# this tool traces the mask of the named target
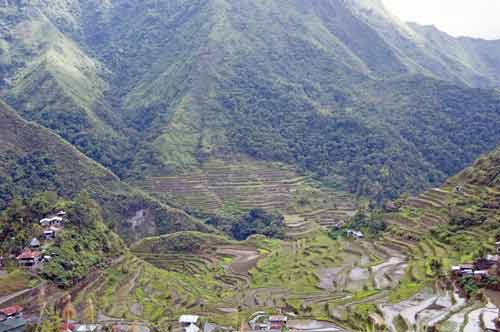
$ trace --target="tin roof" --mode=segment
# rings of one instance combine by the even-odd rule
[[[2,321],[0,321],[0,332],[24,332],[24,328],[26,324],[27,323],[25,319],[21,317],[15,317],[15,318]]]
[[[29,259],[33,259],[41,256],[41,253],[38,251],[33,251],[27,250],[23,252],[18,256],[15,258],[18,260]]]
[[[59,221],[59,222],[63,221],[63,218],[58,216],[53,216],[55,217],[50,217],[41,219],[40,222],[41,224],[54,221]]]
[[[179,323],[189,323],[194,324],[198,322],[199,316],[195,315],[181,315],[179,319]]]
[[[7,316],[11,316],[22,312],[24,308],[19,305],[14,305],[12,306],[8,307],[1,309],[0,308],[0,313],[1,313]]]

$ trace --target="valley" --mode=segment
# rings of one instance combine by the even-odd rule
[[[337,328],[343,330],[360,329],[380,321],[392,331],[425,331],[426,326],[436,326],[441,331],[474,331],[476,326],[481,326],[492,310],[497,292],[490,293],[482,300],[466,299],[455,285],[450,285],[446,276],[453,265],[472,261],[484,252],[495,253],[495,235],[498,230],[498,210],[492,206],[498,201],[497,151],[480,160],[471,168],[448,180],[442,187],[431,189],[420,195],[401,199],[396,210],[382,213],[387,229],[382,233],[373,235],[365,228],[367,239],[354,239],[343,236],[333,237],[327,233],[337,234],[334,228],[319,227],[299,236],[287,232],[285,240],[269,239],[257,234],[244,241],[235,241],[224,236],[193,232],[182,232],[144,239],[134,244],[128,253],[90,283],[77,287],[74,293],[74,304],[83,309],[88,298],[93,298],[101,315],[127,321],[142,321],[165,328],[175,325],[175,318],[186,312],[200,315],[221,326],[236,326],[256,312],[274,312],[278,310],[301,319],[317,319],[333,322]],[[449,231],[454,227],[452,221],[461,212],[470,212],[469,219],[473,220],[478,215],[487,216],[486,222]],[[434,261],[439,261],[438,268],[433,267]],[[238,177],[237,184],[245,183]]]

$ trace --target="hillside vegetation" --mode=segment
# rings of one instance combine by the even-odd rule
[[[135,1],[52,0],[29,2],[7,1],[0,6],[0,71],[5,78],[0,85],[0,93],[24,118],[35,121],[55,131],[88,156],[111,169],[122,178],[137,185],[150,176],[165,177],[201,169],[210,157],[231,159],[240,154],[259,160],[284,162],[339,184],[357,195],[366,195],[381,202],[384,197],[394,197],[406,191],[415,192],[439,183],[464,167],[480,154],[495,148],[500,136],[498,127],[500,102],[498,91],[476,89],[497,87],[500,80],[497,42],[453,38],[435,30],[402,23],[388,13],[379,0],[320,1],[286,0]]]
[[[86,277],[92,269],[107,266],[109,262],[124,254],[126,249],[122,240],[105,226],[98,205],[85,193],[77,194],[73,200],[65,200],[60,198],[54,193],[46,193],[37,195],[29,199],[14,199],[0,215],[0,238],[4,239],[0,246],[0,253],[6,257],[11,254],[17,255],[30,244],[31,239],[36,238],[43,242],[43,229],[39,223],[41,219],[61,210],[66,211],[64,226],[53,241],[44,241],[40,250],[46,255],[51,257],[50,261],[44,262],[40,269],[40,275],[62,287],[70,286]]]
[[[0,102],[0,169],[0,208],[5,208],[9,202],[15,198],[27,198],[37,193],[48,191],[53,191],[64,197],[70,198],[85,189],[102,207],[104,220],[126,239],[136,239],[142,236],[184,230],[203,230],[207,228],[182,211],[166,206],[149,197],[144,193],[122,182],[110,171],[90,159],[52,132],[36,124],[27,122],[14,113],[12,109]]]

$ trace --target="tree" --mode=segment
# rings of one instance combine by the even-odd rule
[[[57,315],[55,311],[52,311],[48,316],[46,319],[44,319],[39,327],[39,331],[42,332],[60,332],[61,324],[61,320],[59,316]]]
[[[430,263],[430,267],[432,272],[434,276],[442,276],[443,274],[443,265],[441,261],[441,260],[433,258]]]
[[[280,238],[284,236],[284,218],[281,214],[267,212],[261,209],[252,209],[231,226],[231,232],[234,237],[239,240],[244,240],[254,234],[261,234],[270,237]]]
[[[67,294],[64,298],[64,303],[65,303],[63,308],[62,315],[64,323],[70,323],[68,322],[76,317],[76,310],[71,300],[71,295]]]
[[[84,317],[87,323],[95,323],[96,319],[96,313],[94,303],[92,299],[92,298],[89,297],[86,302],[86,306],[84,312]]]

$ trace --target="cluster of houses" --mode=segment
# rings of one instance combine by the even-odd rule
[[[113,332],[128,332],[132,331],[137,332],[148,332],[151,330],[144,325],[137,325],[125,322],[121,323],[116,323],[111,325],[95,324],[78,324],[70,322],[61,324],[60,332],[100,332],[110,330]],[[131,327],[135,325],[135,329]]]
[[[486,280],[488,278],[493,274],[500,274],[500,240],[496,244],[496,250],[497,254],[493,255],[489,254],[482,258],[477,259],[474,263],[465,264],[454,266],[452,266],[452,274],[457,277],[462,277],[466,276],[470,277],[474,277],[477,282],[481,282]]]
[[[0,332],[25,332],[27,329],[28,321],[23,314],[24,308],[19,305],[14,305],[12,306],[0,309]],[[103,324],[81,324],[71,321],[61,323],[59,330],[61,332],[101,332],[105,330]],[[143,324],[130,323],[117,321],[108,327],[113,332],[128,332],[132,331],[137,332],[150,332],[150,328]],[[132,326],[137,326],[133,330]]]
[[[281,315],[276,315],[274,316],[270,316],[268,320],[268,331],[280,331],[287,326],[288,320],[287,316]]]
[[[42,244],[39,239],[33,238],[28,245],[16,258],[19,266],[26,268],[35,268],[44,261],[50,260],[50,256],[42,254],[41,249]],[[67,212],[61,211],[52,216],[41,219],[39,223],[43,228],[43,241],[51,241],[55,239],[58,232],[64,227],[64,219]]]
[[[254,330],[269,331],[281,331],[287,327],[288,317],[284,315],[272,315],[270,316],[260,311],[253,320],[249,322],[250,327]],[[204,332],[222,331],[231,330],[212,324],[206,323],[202,329],[200,326],[200,317],[196,315],[181,315],[179,318],[179,324],[183,332],[199,332],[201,329]],[[263,323],[259,318],[265,319]],[[256,322],[258,321],[262,322],[261,324]]]
[[[199,332],[200,330],[199,325],[198,327],[200,317],[196,315],[181,315],[179,318],[179,323],[181,327],[183,332]]]
[[[252,330],[257,331],[280,331],[287,328],[288,322],[288,317],[285,315],[269,315],[264,312],[256,312],[251,316],[252,318],[248,323]]]

